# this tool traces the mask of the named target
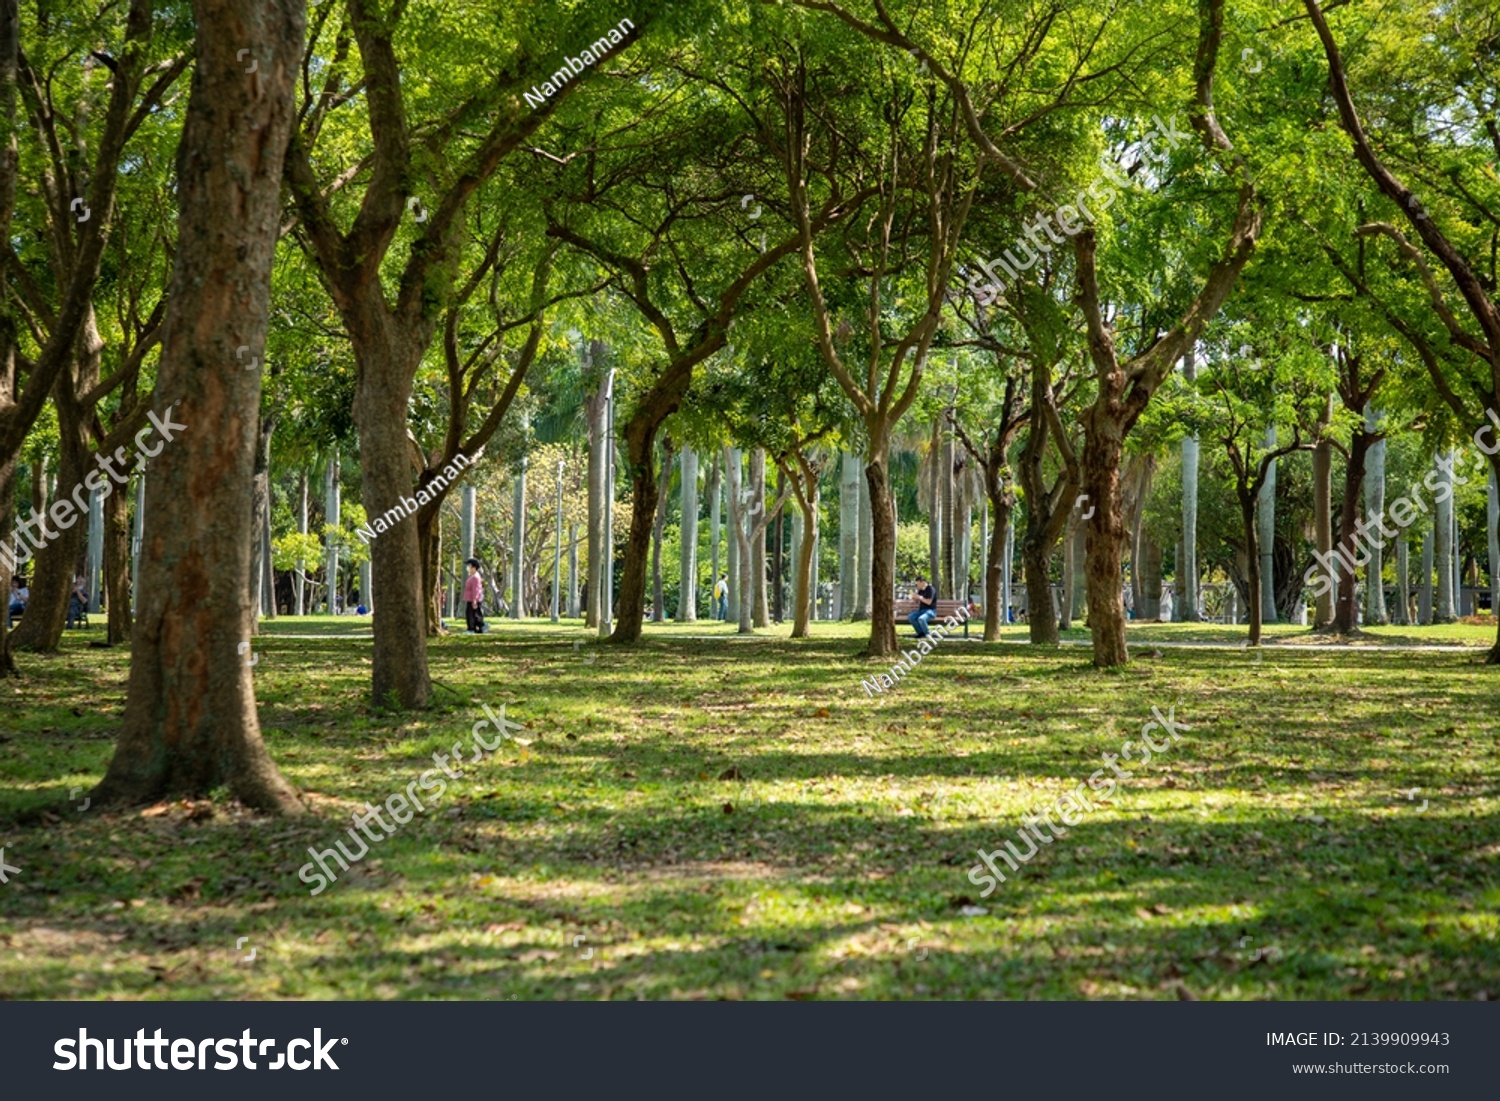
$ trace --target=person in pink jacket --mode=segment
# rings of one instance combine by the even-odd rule
[[[467,633],[484,633],[485,627],[482,608],[483,594],[483,583],[479,572],[481,563],[475,558],[469,558],[466,562],[469,573],[464,585],[463,596],[465,603]]]

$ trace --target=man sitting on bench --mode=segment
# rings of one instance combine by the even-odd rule
[[[925,578],[917,577],[918,586],[914,596],[918,607],[907,617],[918,638],[928,637],[927,624],[937,617],[937,591]]]

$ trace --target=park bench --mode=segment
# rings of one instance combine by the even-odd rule
[[[959,600],[950,600],[938,599],[936,606],[937,618],[929,624],[929,630],[933,624],[939,624],[950,616],[955,616],[960,609],[967,607],[970,615],[963,619],[964,637],[968,637],[970,619],[984,620],[981,611],[977,605]],[[915,598],[897,599],[894,605],[894,620],[898,625],[907,622],[908,618],[918,607]]]

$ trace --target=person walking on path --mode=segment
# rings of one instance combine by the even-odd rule
[[[726,575],[721,574],[719,579],[715,585],[713,593],[717,606],[718,613],[717,618],[721,620],[728,620],[727,596],[728,590]]]
[[[470,571],[464,585],[463,595],[465,606],[467,633],[484,634],[485,626],[483,616],[483,584],[480,574],[480,562],[475,558],[468,558],[465,563]]]

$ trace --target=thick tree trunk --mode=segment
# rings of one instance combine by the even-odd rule
[[[867,656],[874,658],[894,658],[898,651],[894,617],[895,553],[895,509],[890,487],[888,446],[884,441],[872,442],[872,459],[865,468],[871,508],[872,524],[870,586],[871,635]]]
[[[1095,512],[1087,524],[1085,568],[1089,627],[1093,645],[1094,666],[1101,669],[1128,663],[1124,612],[1122,562],[1126,539],[1120,495],[1119,476],[1123,445],[1123,430],[1114,420],[1096,413],[1086,421],[1082,466],[1083,490]]]
[[[690,623],[697,620],[696,605],[698,518],[698,464],[696,452],[690,447],[684,447],[681,453],[680,491],[681,511],[680,531],[679,596],[675,617],[677,622]]]
[[[622,645],[639,641],[644,617],[646,578],[658,501],[658,489],[654,459],[656,431],[666,414],[654,416],[647,409],[637,411],[625,431],[628,468],[632,487],[632,513],[620,583],[618,602],[618,618],[609,640]]]
[[[196,65],[177,162],[178,241],[158,373],[156,412],[185,425],[154,461],[127,700],[117,751],[93,799],[95,806],[141,803],[175,793],[205,795],[220,785],[259,809],[294,814],[303,811],[295,792],[278,771],[260,737],[250,668],[243,655],[253,613],[249,603],[250,511],[261,372],[244,370],[234,351],[244,344],[263,354],[271,268],[279,227],[282,162],[293,114],[292,92],[302,45],[304,6],[300,0],[194,0]],[[249,81],[235,55],[248,42],[260,43],[259,79]]]
[[[426,341],[413,341],[391,320],[381,299],[364,312],[361,325],[350,329],[351,342],[359,368],[353,416],[360,429],[361,497],[369,522],[399,507],[415,513],[413,465],[408,423],[412,378]],[[377,707],[411,710],[427,707],[432,692],[427,660],[428,602],[424,595],[423,556],[418,527],[412,518],[394,518],[393,524],[370,543],[371,586],[381,597],[374,605],[371,701]]]

